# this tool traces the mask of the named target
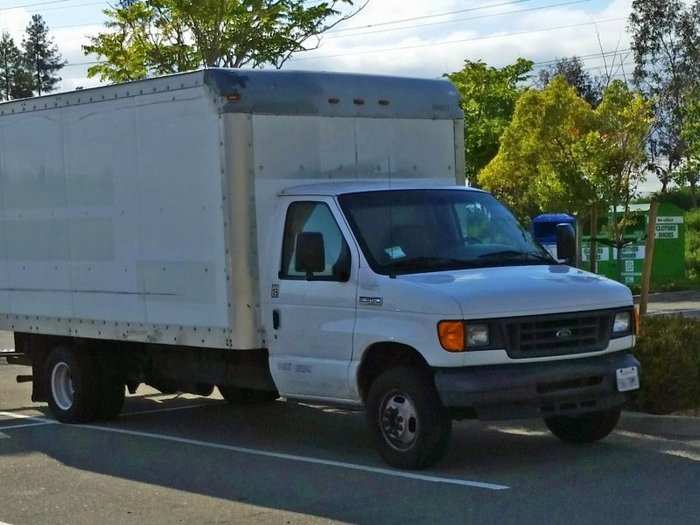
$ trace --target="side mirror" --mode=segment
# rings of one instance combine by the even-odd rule
[[[556,225],[557,255],[557,259],[568,265],[576,265],[576,259],[577,251],[575,230],[571,224],[564,223]]]
[[[311,278],[314,273],[319,273],[325,271],[325,246],[322,234],[317,232],[303,232],[298,235],[296,241],[295,270],[306,274],[307,278]]]

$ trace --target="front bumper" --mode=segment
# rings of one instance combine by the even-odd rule
[[[435,382],[440,398],[445,406],[452,409],[469,409],[480,419],[491,420],[545,417],[557,415],[574,415],[621,407],[627,399],[627,394],[618,392],[616,378],[617,368],[639,367],[639,363],[629,351],[625,351],[596,357],[534,363],[435,369]]]

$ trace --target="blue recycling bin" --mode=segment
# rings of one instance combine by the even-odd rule
[[[554,258],[557,258],[557,249],[556,228],[558,224],[571,224],[575,231],[576,228],[576,219],[570,215],[562,213],[550,213],[540,215],[534,218],[532,222],[532,231],[533,237],[545,247]]]

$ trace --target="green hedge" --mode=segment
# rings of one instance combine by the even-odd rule
[[[692,409],[700,407],[700,320],[678,316],[658,316],[643,318],[641,334],[638,339],[635,353],[641,364],[641,389],[633,401],[631,408],[656,414],[666,414],[677,411]]]
[[[686,238],[685,244],[686,260],[686,264],[688,271],[690,277],[696,280],[700,278],[700,208],[689,212],[685,214]]]

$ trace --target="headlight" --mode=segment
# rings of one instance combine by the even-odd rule
[[[471,350],[484,349],[490,346],[491,342],[490,332],[488,323],[477,323],[471,324],[461,321],[441,321],[438,325],[438,335],[441,346],[446,350],[450,352],[462,352]]]
[[[613,326],[613,334],[623,334],[632,332],[632,316],[630,311],[626,311],[624,312],[620,312],[615,315]]]
[[[489,326],[486,324],[467,324],[466,329],[466,343],[467,349],[488,346],[490,342],[489,331]]]

